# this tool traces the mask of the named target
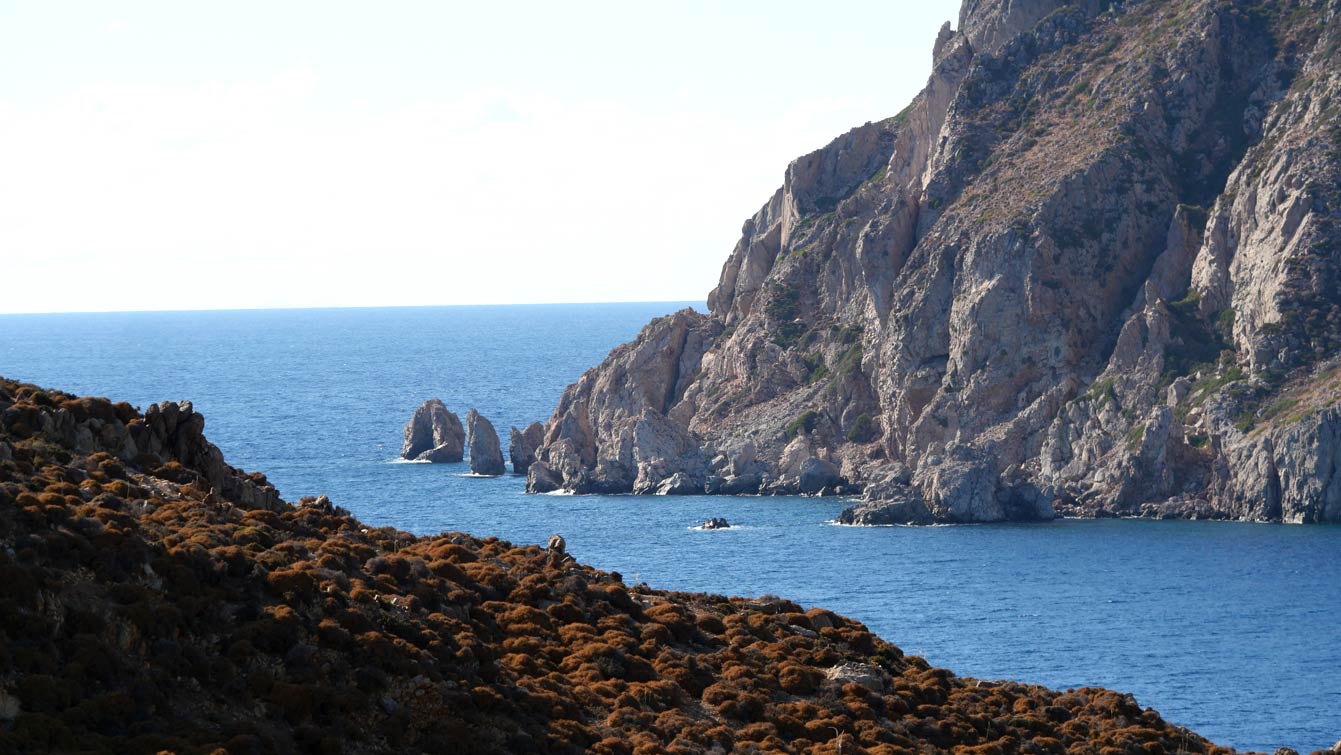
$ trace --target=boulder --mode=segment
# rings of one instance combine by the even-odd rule
[[[691,495],[703,493],[704,487],[684,472],[676,472],[661,482],[655,490],[655,495]]]
[[[734,495],[758,493],[763,482],[763,474],[756,472],[751,473],[734,475],[724,478],[721,482],[719,490],[720,494]]]
[[[812,456],[801,463],[799,471],[799,484],[801,492],[805,494],[815,494],[823,492],[827,488],[831,489],[842,483],[841,475],[837,466],[828,461]]]
[[[527,475],[528,468],[536,459],[536,450],[543,444],[544,432],[543,427],[539,422],[534,422],[520,432],[516,427],[511,427],[509,443],[509,455],[512,466],[513,474]]]
[[[536,461],[528,467],[526,487],[526,493],[547,493],[559,490],[562,486],[562,477],[545,463]]]
[[[496,476],[504,474],[506,470],[498,436],[492,424],[473,407],[467,415],[467,441],[470,452],[469,457],[471,471],[477,475]]]
[[[889,678],[888,674],[876,666],[863,663],[848,662],[840,664],[829,669],[826,673],[826,677],[829,682],[839,686],[851,683],[856,683],[878,694],[883,693]]]
[[[448,410],[440,400],[435,398],[425,402],[416,410],[404,429],[404,441],[400,458],[438,463],[455,463],[463,460],[465,433],[459,417]]]

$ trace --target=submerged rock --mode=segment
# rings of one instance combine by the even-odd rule
[[[435,398],[424,402],[414,413],[404,429],[404,441],[400,456],[405,459],[428,461],[436,463],[453,463],[463,461],[465,432],[458,416],[446,409],[441,400]]]
[[[528,469],[526,488],[527,493],[549,493],[561,490],[563,481],[560,475],[543,462],[533,462]]]
[[[470,468],[473,473],[481,475],[496,476],[504,474],[506,470],[498,436],[491,422],[472,407],[467,416],[467,432]]]

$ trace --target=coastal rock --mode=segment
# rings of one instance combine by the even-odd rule
[[[798,474],[800,492],[811,495],[818,494],[826,488],[833,488],[843,483],[839,468],[829,461],[814,457],[810,457],[801,463]]]
[[[440,400],[435,398],[424,402],[414,413],[404,429],[404,441],[400,458],[438,463],[454,463],[462,461],[465,447],[465,432],[458,416],[448,410]]]
[[[514,474],[526,475],[530,466],[536,459],[536,450],[544,443],[544,430],[542,425],[537,422],[526,427],[525,431],[520,431],[515,427],[511,427],[509,442],[509,456]]]
[[[906,486],[900,489],[891,488],[884,491],[880,497],[867,498],[860,503],[842,511],[838,519],[839,523],[850,525],[881,525],[930,524],[935,520],[930,509],[917,491],[910,487]]]
[[[470,452],[469,459],[471,471],[477,475],[496,476],[504,474],[506,470],[498,436],[491,422],[472,408],[467,414],[467,441]]]
[[[555,413],[546,425],[544,443],[535,456],[563,478],[563,487],[574,492],[653,493],[660,482],[679,470],[700,481],[707,477],[708,465],[699,443],[690,436],[682,421],[673,420],[666,415],[698,373],[702,356],[722,328],[720,324],[688,308],[649,323],[635,342],[614,349],[601,368],[590,370],[566,390]]]
[[[729,495],[754,494],[759,492],[760,487],[763,483],[763,474],[758,472],[749,473],[729,476],[722,479],[718,491],[719,493]]]
[[[548,493],[557,491],[562,489],[563,479],[561,475],[542,462],[534,462],[528,467],[526,493]]]
[[[928,84],[900,115],[858,127],[787,166],[782,185],[746,223],[702,314],[685,311],[657,320],[565,391],[537,455],[562,472],[566,489],[650,490],[678,470],[718,493],[837,491],[838,483],[802,485],[800,466],[812,458],[829,461],[870,504],[852,519],[969,522],[1078,516],[1208,516],[1285,521],[1334,521],[1341,517],[1338,453],[1323,374],[1341,350],[1341,110],[1326,104],[1341,100],[1341,2],[1326,0],[1308,14],[1267,3],[1252,19],[1212,0],[1175,4],[975,0],[963,3],[957,31],[946,25],[937,34]],[[664,417],[698,443],[708,469],[651,469],[640,484],[626,420],[647,411]],[[870,486],[893,463],[910,471],[897,490]]]
[[[676,472],[659,483],[655,490],[655,495],[689,495],[702,494],[704,489],[703,483],[696,481],[683,472]]]

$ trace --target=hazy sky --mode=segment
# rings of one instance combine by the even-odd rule
[[[703,299],[746,220],[780,184],[786,163],[860,123],[896,114],[925,82],[937,28],[957,16],[958,2],[681,2],[669,3],[230,2],[4,2],[0,10],[0,312],[15,312]]]

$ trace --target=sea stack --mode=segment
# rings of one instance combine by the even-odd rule
[[[478,475],[496,476],[504,474],[506,470],[498,436],[491,422],[477,412],[473,407],[467,415],[467,436],[470,452],[469,459],[471,471]]]
[[[404,443],[400,456],[405,459],[445,463],[462,462],[465,434],[459,417],[445,407],[441,400],[435,398],[424,402],[414,413],[404,430]]]
[[[533,422],[524,430],[520,431],[515,427],[511,427],[509,446],[509,455],[514,474],[526,475],[530,465],[536,458],[535,451],[543,442],[544,434],[542,425],[538,422]]]

